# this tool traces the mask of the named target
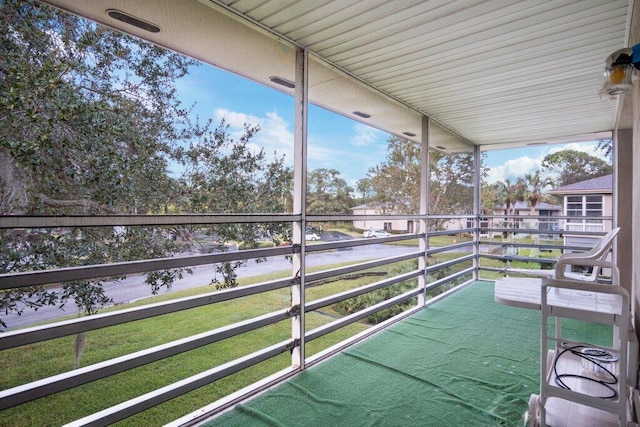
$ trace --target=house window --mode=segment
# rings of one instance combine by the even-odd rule
[[[585,196],[585,216],[590,217],[599,217],[603,216],[603,197],[598,195],[599,196]],[[596,222],[601,222],[600,220]]]
[[[603,216],[603,195],[586,195],[584,196],[566,196],[566,214],[570,217],[581,217],[578,221],[582,221],[584,217],[599,217]],[[594,222],[592,219],[587,222]],[[570,220],[570,222],[575,222],[575,220]]]
[[[584,195],[580,196],[574,195],[565,197],[565,205],[566,215],[569,217],[567,227],[567,231],[602,231],[602,219],[589,219],[589,217],[602,217],[604,213],[603,204],[603,195]],[[586,224],[601,224],[597,226],[589,226]]]
[[[566,196],[566,215],[570,217],[583,217],[583,200],[584,196]],[[575,221],[570,219],[570,223]]]
[[[559,223],[557,219],[548,218],[540,218],[539,223],[539,229],[547,231],[555,231],[559,230]],[[542,210],[538,213],[540,217],[553,217],[553,211],[547,210]]]
[[[391,231],[392,229],[392,223],[390,222],[384,222],[383,227],[384,230],[387,231]]]
[[[479,227],[482,228],[488,228],[489,226],[488,218],[483,218],[482,216],[479,220]],[[475,218],[472,217],[468,218],[467,217],[466,228],[474,228],[475,226]]]

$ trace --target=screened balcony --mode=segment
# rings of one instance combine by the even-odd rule
[[[532,4],[479,2],[457,5],[379,3],[350,5],[268,1],[260,5],[202,0],[185,2],[47,1],[43,2],[243,76],[290,97],[293,102],[292,188],[281,197],[283,209],[263,212],[225,210],[202,212],[145,210],[111,213],[2,212],[0,224],[9,251],[19,252],[29,267],[0,273],[0,287],[7,295],[27,289],[27,297],[6,307],[24,312],[2,318],[9,325],[0,335],[6,377],[0,392],[1,417],[9,424],[144,425],[207,423],[211,425],[315,424],[434,425],[518,425],[527,407],[527,397],[538,390],[539,313],[502,306],[493,301],[493,280],[515,274],[512,269],[551,269],[560,253],[586,249],[566,241],[565,236],[597,237],[613,226],[623,227],[612,256],[621,268],[621,285],[630,291],[636,288],[638,231],[633,219],[640,205],[633,182],[640,163],[632,146],[637,142],[637,90],[603,103],[596,94],[605,58],[614,50],[637,43],[637,4],[626,1]],[[582,218],[589,227],[576,230],[574,213],[553,217],[531,215],[528,219],[482,212],[483,154],[495,150],[551,143],[591,141],[612,138],[614,150],[613,210]],[[312,105],[388,133],[419,154],[414,203],[403,212],[384,210],[362,214],[337,212],[315,213],[309,208],[309,150],[321,148],[308,139]],[[14,327],[31,308],[29,304],[68,284],[83,281],[114,285],[148,277],[159,295],[118,306],[97,308],[97,313]],[[92,254],[110,253],[112,262],[94,263],[86,253],[77,253],[72,264],[42,268],[47,240],[91,247]],[[252,237],[276,238],[280,245],[210,248],[227,229],[252,230]],[[112,255],[127,248],[122,243],[134,238],[144,242],[169,244],[174,250],[133,252],[127,259]],[[574,324],[576,338],[606,343],[611,338],[596,325]],[[358,223],[392,224],[390,237],[365,238]],[[437,205],[440,187],[457,184],[459,207]],[[198,239],[198,252],[175,249],[186,229]],[[211,285],[192,292],[177,284],[202,280],[203,271]],[[446,163],[471,167],[451,178],[444,175]],[[259,273],[239,275],[247,266],[259,266]],[[310,229],[317,230],[321,241],[306,240]],[[175,279],[172,293],[161,285]],[[30,245],[10,246],[20,238]]]

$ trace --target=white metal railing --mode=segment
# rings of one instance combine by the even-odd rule
[[[503,225],[512,221],[527,219],[518,228],[506,227],[491,227],[481,230],[481,235],[490,236],[480,240],[479,258],[486,261],[480,263],[479,271],[504,274],[512,274],[516,271],[521,272],[529,270],[534,274],[541,269],[553,269],[557,259],[562,253],[576,251],[581,252],[589,249],[606,230],[611,228],[612,217],[583,218],[569,217],[537,217],[509,216],[505,222],[505,216],[493,216],[494,224]],[[546,224],[558,224],[550,227]],[[496,267],[496,262],[501,265]],[[523,225],[530,227],[526,229]]]
[[[307,342],[317,339],[387,308],[428,294],[434,290],[477,278],[479,271],[505,272],[504,268],[486,267],[481,264],[481,259],[496,260],[507,263],[519,261],[553,265],[555,258],[541,256],[544,251],[585,250],[564,245],[559,241],[520,241],[513,236],[559,236],[565,231],[539,227],[535,229],[517,228],[474,227],[458,230],[445,230],[419,234],[395,235],[374,240],[361,238],[346,241],[326,242],[311,245],[301,242],[280,247],[201,255],[194,255],[48,270],[0,274],[0,290],[9,290],[25,286],[37,286],[74,280],[137,274],[159,269],[182,268],[233,261],[278,256],[292,256],[303,251],[308,254],[361,247],[376,244],[407,243],[416,240],[455,236],[455,243],[438,246],[425,245],[426,250],[417,249],[400,255],[378,257],[316,272],[291,272],[289,277],[152,304],[0,333],[0,351],[45,341],[227,301],[237,300],[275,290],[292,288],[303,274],[307,287],[326,280],[411,260],[432,258],[442,255],[443,259],[416,269],[335,294],[304,302],[304,312],[309,313],[352,298],[408,281],[424,277],[423,284],[365,309],[334,320],[322,326],[305,331],[303,339]],[[295,322],[301,313],[302,307],[293,305],[221,327],[73,370],[11,387],[0,392],[0,410],[7,409],[161,360],[283,321]],[[217,366],[204,367],[201,373],[78,420],[76,424],[106,425],[120,420],[283,353],[290,352],[299,344],[299,340],[291,338]],[[96,217],[51,218],[47,217],[0,217],[0,227],[6,229],[15,226],[96,226]],[[164,217],[103,217],[109,225],[131,225],[167,224]],[[171,217],[184,223],[232,223],[233,216],[199,216]],[[238,216],[242,221],[283,221],[283,216],[276,215],[262,216]],[[571,236],[594,236],[590,230],[575,230]],[[293,363],[290,368],[280,373],[283,378],[298,370]],[[336,350],[350,344],[348,340],[335,346]],[[323,216],[312,219],[328,221],[333,217]],[[294,222],[300,218],[290,215],[285,219]],[[320,359],[316,356],[307,358],[314,363]],[[479,235],[499,236],[479,239]],[[502,248],[501,253],[495,253],[495,248]],[[536,256],[531,256],[533,248],[537,251]],[[321,352],[323,358],[331,352]]]
[[[443,286],[475,278],[474,240],[413,251],[404,254],[362,261],[316,272],[293,272],[285,278],[156,303],[0,333],[0,352],[54,339],[228,301],[237,300],[279,289],[287,289],[298,283],[302,274],[308,285],[324,280],[410,260],[446,253],[459,255],[450,259],[390,277],[333,295],[305,302],[304,308],[295,305],[132,353],[8,388],[0,391],[0,410],[4,410],[130,370],[283,321],[295,322],[302,312],[315,311],[351,298],[422,277],[428,278],[413,289],[304,333],[304,341],[311,341],[393,306],[413,299]],[[277,256],[292,256],[302,251],[306,254],[364,246],[427,239],[423,233],[378,238],[374,241],[362,238],[309,245],[301,242],[279,247],[200,255],[193,255],[107,264],[0,274],[0,290],[10,290],[27,286],[40,286],[72,280],[82,280],[137,274],[163,269],[184,268],[217,263]],[[298,339],[291,338],[218,366],[204,367],[201,373],[78,420],[73,425],[108,425],[283,353],[288,352],[300,344]],[[88,226],[106,225],[111,226],[166,225],[178,220],[183,224],[230,223],[234,220],[251,222],[286,221],[294,222],[300,218],[294,215],[180,216],[164,216],[80,217],[0,217],[0,229]],[[446,231],[429,233],[429,237],[458,234]],[[297,367],[293,365],[281,375],[286,376],[296,371]],[[333,217],[318,217],[313,220],[327,219]],[[463,232],[474,233],[474,228]]]

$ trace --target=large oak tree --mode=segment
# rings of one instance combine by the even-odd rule
[[[542,171],[555,176],[555,186],[562,186],[602,176],[611,174],[613,170],[611,164],[604,160],[584,152],[573,150],[565,150],[547,155],[542,162]]]
[[[145,42],[35,2],[8,0],[0,2],[0,121],[0,215],[65,215],[174,213],[193,212],[284,212],[289,195],[291,174],[280,158],[267,159],[265,153],[249,150],[249,140],[260,129],[248,126],[240,139],[232,140],[223,121],[217,128],[209,120],[202,123],[179,99],[176,83],[199,63]],[[169,235],[177,231],[183,236],[192,231],[184,227],[172,230],[149,227],[99,227],[93,228],[9,230],[0,232],[0,272],[4,273],[170,256],[179,250]],[[66,282],[61,293],[38,287],[0,292],[0,309],[6,313],[47,304],[63,304],[72,300],[88,315],[109,300],[103,285],[119,277],[100,280]],[[255,227],[227,226],[207,230],[223,248],[230,239],[255,245]],[[182,271],[158,271],[146,276],[153,291],[171,284]],[[228,285],[235,285],[232,268],[225,268],[229,278]],[[179,168],[182,174],[171,173],[169,165]]]
[[[421,171],[420,158],[421,145],[396,137],[389,137],[385,161],[369,170],[367,178],[358,182],[358,187],[372,195],[366,201],[380,207],[382,213],[409,213],[414,214],[418,212],[420,196],[420,175]],[[429,154],[429,213],[434,215],[465,214],[473,211],[473,185],[474,167],[473,154],[468,152],[454,153],[446,153],[432,149]],[[437,228],[441,226],[445,219],[430,220],[430,228]]]

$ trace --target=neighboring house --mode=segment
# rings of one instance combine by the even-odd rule
[[[508,213],[506,205],[496,205],[493,212],[493,216],[505,215],[505,219],[497,218],[480,218],[480,228],[509,228],[524,229],[528,228],[544,230],[559,230],[559,220],[550,218],[562,215],[562,206],[540,202],[536,205],[533,215],[529,204],[525,202],[517,202],[514,206],[510,206]],[[453,219],[445,224],[445,228],[450,231],[466,228],[470,228],[474,227],[473,215],[465,219]],[[546,216],[550,217],[549,219],[533,218],[527,219],[532,216]],[[507,218],[507,214],[517,216],[520,218]],[[486,236],[489,234],[483,231],[481,235]],[[493,235],[501,235],[502,233],[497,232]]]
[[[537,203],[533,214],[531,212],[531,208],[529,202],[517,201],[514,206],[510,207],[508,213],[506,205],[496,205],[494,208],[494,215],[506,215],[510,214],[518,216],[558,216],[562,211],[562,206],[543,202]]]
[[[417,233],[419,229],[417,221],[411,220],[367,220],[357,220],[353,221],[353,226],[358,229],[365,230],[384,230],[389,232],[408,233]],[[380,206],[363,204],[352,208],[353,215],[380,215],[384,213]]]
[[[529,204],[522,202],[517,202],[515,206],[510,209],[510,214],[523,217],[509,221],[509,227],[518,228],[528,228],[558,230],[559,224],[557,219],[550,220],[538,219],[527,221],[526,217],[531,216],[531,212]],[[419,233],[418,221],[408,220],[357,220],[352,222],[354,227],[363,230],[375,229],[405,233]],[[453,231],[474,227],[474,217],[465,218],[456,218],[444,223],[443,226],[446,230]],[[534,216],[559,216],[562,212],[562,206],[545,203],[538,203],[534,212]],[[351,209],[354,215],[382,215],[382,209],[373,205],[362,204]],[[503,220],[490,218],[480,218],[480,228],[499,227],[504,227]],[[495,207],[493,215],[507,215],[505,205]]]
[[[543,202],[537,203],[532,214],[531,208],[529,203],[521,201],[516,201],[515,206],[511,206],[508,213],[506,205],[499,205],[494,208],[493,215],[514,215],[520,218],[508,220],[506,217],[505,222],[510,221],[513,228],[527,228],[545,230],[559,230],[559,220],[551,218],[552,217],[562,216],[562,206]],[[526,218],[531,216],[550,217],[549,219],[540,218],[532,219]],[[500,225],[495,223],[499,219],[494,219],[494,227]]]
[[[595,178],[555,188],[548,192],[563,199],[564,215],[568,217],[577,217],[573,219],[567,219],[564,225],[565,235],[565,245],[572,246],[591,246],[598,240],[600,236],[571,235],[571,231],[588,232],[609,232],[612,228],[611,220],[604,220],[597,217],[612,216],[613,202],[613,174]]]

